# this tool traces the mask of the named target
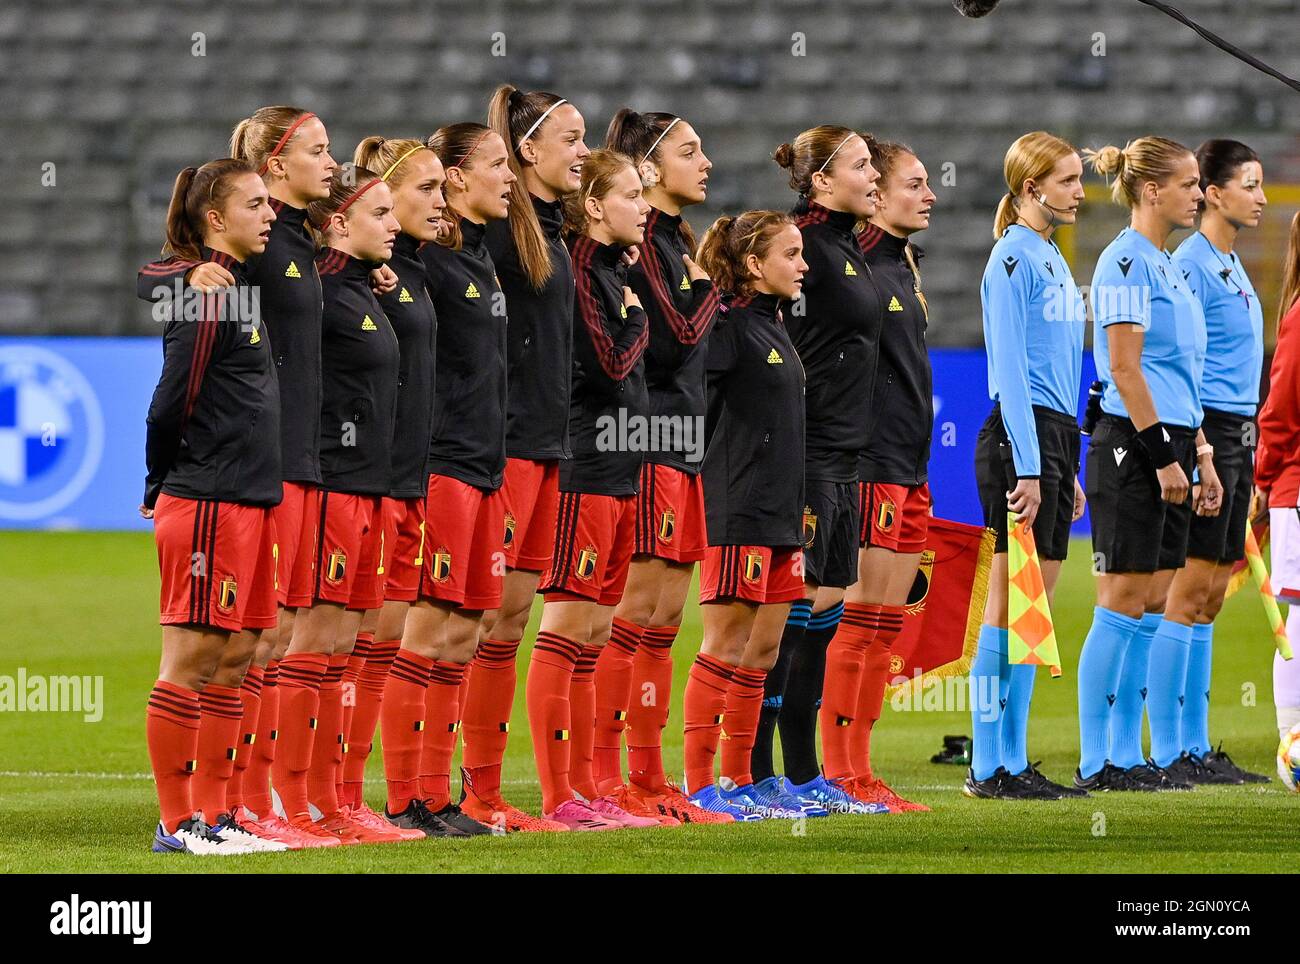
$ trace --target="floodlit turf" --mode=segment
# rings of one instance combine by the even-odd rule
[[[1297,798],[1280,786],[1201,788],[1189,794],[1111,795],[1058,803],[972,801],[960,796],[960,768],[930,764],[945,734],[970,733],[969,716],[953,710],[885,711],[872,743],[878,771],[900,791],[935,808],[933,813],[587,834],[526,835],[360,847],[215,860],[148,852],[156,810],[144,741],[144,707],[158,660],[156,557],[149,534],[25,534],[0,532],[0,612],[4,613],[0,673],[103,675],[103,720],[88,724],[76,713],[0,713],[0,871],[81,872],[450,872],[911,871],[1292,872]],[[1251,589],[1228,602],[1217,630],[1211,732],[1243,766],[1271,773],[1276,742],[1271,697],[1271,639],[1257,597]],[[1040,672],[1030,731],[1031,758],[1058,781],[1073,772],[1077,742],[1074,668],[1094,600],[1086,543],[1077,542],[1063,578],[1056,613],[1066,676],[1056,682]],[[527,809],[538,807],[520,686],[505,774],[509,799]],[[675,653],[680,670],[699,647],[698,610],[692,605]],[[680,769],[680,690],[686,674],[681,670],[668,735],[670,769]],[[372,806],[382,801],[381,768],[375,757],[366,790]]]

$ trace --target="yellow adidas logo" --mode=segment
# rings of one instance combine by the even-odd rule
[[[888,311],[892,312],[903,311],[903,307],[895,295],[893,296],[888,306]]]
[[[286,269],[284,277],[298,279],[302,277],[299,269],[294,261],[290,261]]]
[[[783,359],[779,353],[773,347],[767,357],[767,364],[783,364]]]
[[[261,342],[261,338],[259,330],[259,327],[253,327],[250,336],[250,345],[256,345]]]
[[[465,291],[464,296],[470,299],[475,299],[481,297],[479,291],[475,285],[471,282]]]
[[[361,330],[366,331],[377,331],[377,327],[369,315],[367,313],[362,320]]]
[[[691,287],[688,275],[684,274],[679,285],[679,290],[686,291],[690,291]]]
[[[844,272],[845,276],[856,277],[858,274],[850,262],[846,261]]]
[[[625,305],[620,305],[619,309],[621,317],[625,319],[627,318],[627,310]]]
[[[402,287],[398,299],[399,303],[412,303],[414,300],[410,294],[406,287]]]

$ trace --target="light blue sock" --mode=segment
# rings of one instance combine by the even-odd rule
[[[1150,649],[1148,711],[1151,734],[1151,756],[1157,765],[1166,767],[1179,757],[1182,745],[1180,727],[1190,647],[1193,631],[1192,627],[1162,619]]]
[[[1148,663],[1151,644],[1163,617],[1161,613],[1145,613],[1126,649],[1115,701],[1110,717],[1110,737],[1108,757],[1115,766],[1125,768],[1142,765],[1146,758],[1142,751],[1142,727],[1144,707],[1149,696],[1148,679]]]
[[[1078,669],[1078,693],[1080,736],[1080,774],[1086,778],[1098,773],[1106,759],[1110,708],[1115,699],[1126,648],[1139,627],[1139,620],[1098,606],[1094,610],[1094,620],[1082,648]]]
[[[1209,697],[1212,669],[1212,651],[1214,623],[1193,625],[1188,661],[1185,700],[1181,713],[1181,741],[1183,750],[1202,757],[1211,747],[1208,725]]]
[[[1037,667],[1033,665],[1015,665],[1010,667],[1010,680],[1007,706],[1002,725],[1002,763],[1011,774],[1019,774],[1027,769],[1027,730],[1029,713]]]
[[[972,770],[976,780],[987,780],[1001,765],[1003,719],[1010,681],[1010,669],[1007,659],[1007,630],[983,624],[979,636],[977,652],[969,674],[969,689],[973,731],[972,752]]]

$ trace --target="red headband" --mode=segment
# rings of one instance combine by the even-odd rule
[[[341,214],[364,194],[368,190],[376,184],[383,183],[383,179],[376,177],[361,187],[348,197],[333,214]]]
[[[479,135],[470,148],[452,167],[459,168],[463,165],[464,161],[468,159],[476,152],[482,141],[489,134],[493,131],[489,128]]]
[[[264,175],[268,169],[270,159],[277,157],[298,127],[311,118],[317,117],[314,113],[306,112],[299,117],[284,133],[269,154],[259,170],[259,174]]]

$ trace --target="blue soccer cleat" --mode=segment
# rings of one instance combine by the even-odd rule
[[[719,793],[721,798],[750,812],[758,814],[761,819],[797,819],[804,816],[799,810],[791,810],[779,805],[760,800],[754,784],[738,786],[728,778],[724,777],[719,780]]]
[[[784,781],[789,793],[798,798],[813,801],[832,813],[861,815],[890,813],[889,808],[881,803],[861,801],[846,791],[838,781],[827,779],[819,773],[814,779],[804,784],[796,785],[787,780]]]
[[[793,811],[808,817],[829,817],[830,811],[814,800],[801,798],[790,792],[783,778],[778,776],[771,776],[755,784],[751,793],[760,803],[782,810]]]
[[[751,822],[763,819],[762,814],[756,809],[747,808],[737,803],[724,798],[717,786],[709,785],[700,790],[689,794],[688,799],[691,804],[704,810],[712,812],[729,814],[738,822]]]

